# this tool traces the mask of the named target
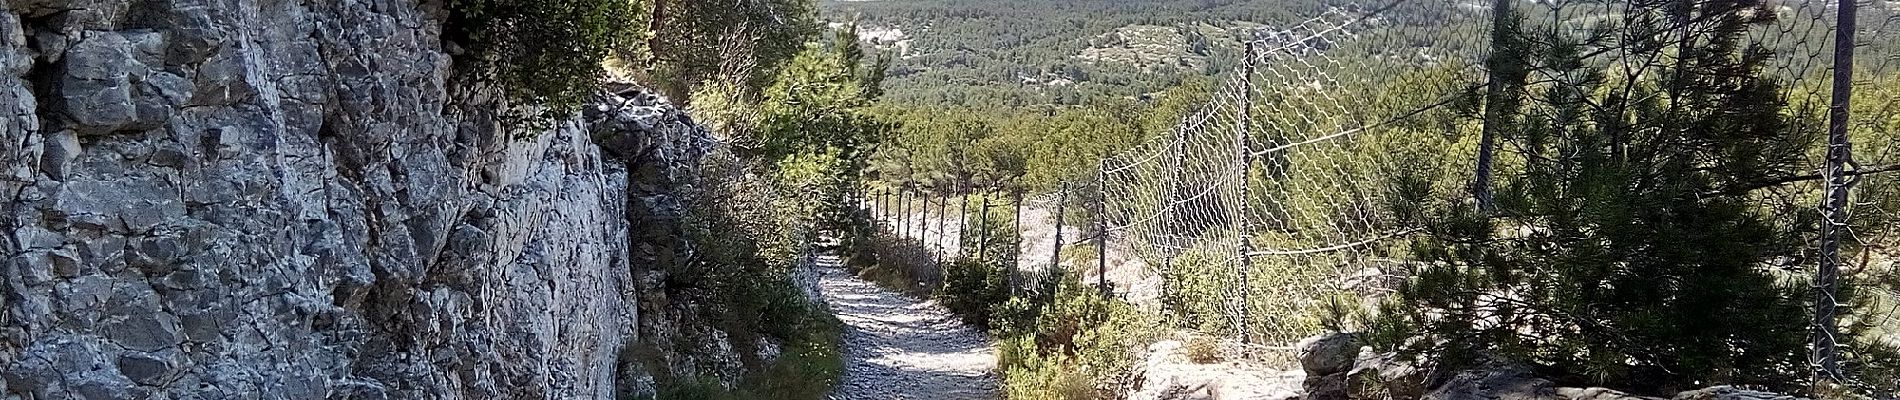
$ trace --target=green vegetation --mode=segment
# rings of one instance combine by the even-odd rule
[[[876,77],[857,63],[862,55],[848,33],[841,33],[831,42],[809,45],[786,65],[762,93],[763,104],[750,102],[741,91],[723,90],[739,84],[707,85],[702,98],[709,122],[737,145],[702,165],[704,175],[715,177],[689,207],[686,236],[697,246],[694,259],[669,272],[668,289],[699,297],[685,299],[701,307],[702,317],[732,336],[732,342],[744,355],[757,334],[785,342],[783,357],[768,365],[748,365],[750,373],[733,389],[692,376],[670,376],[663,380],[661,398],[739,399],[769,397],[817,400],[827,395],[843,370],[838,345],[841,323],[805,298],[793,284],[791,275],[808,256],[821,231],[848,229],[853,218],[842,208],[850,191],[856,188],[865,153],[884,125],[860,110],[876,93]]]
[[[1084,176],[1097,166],[1097,160],[1131,146],[1154,135],[1162,134],[1206,99],[1211,85],[1204,80],[1193,80],[1158,95],[1149,101],[1113,100],[1086,107],[1039,106],[1020,109],[993,109],[958,107],[916,107],[888,105],[877,108],[877,113],[898,124],[869,163],[866,178],[894,187],[923,188],[941,193],[955,190],[1046,193],[1057,190],[1062,181]]]
[[[842,374],[841,323],[803,294],[793,280],[826,232],[852,229],[854,217],[844,207],[877,140],[889,126],[865,110],[880,93],[881,67],[870,62],[850,30],[820,37],[808,1],[776,0],[727,4],[668,0],[651,0],[645,42],[615,48],[618,72],[681,98],[691,92],[693,114],[727,144],[702,161],[698,171],[702,178],[686,200],[682,235],[691,247],[664,252],[680,258],[668,263],[664,285],[668,302],[684,306],[683,325],[704,325],[725,333],[746,372],[737,382],[720,382],[717,377],[678,375],[666,370],[649,342],[629,345],[628,362],[640,362],[656,374],[660,399],[825,399]],[[755,357],[760,338],[780,344],[783,353],[771,361]],[[673,345],[687,347],[715,338],[681,338]],[[695,351],[691,348],[664,349],[676,354]]]
[[[1067,279],[1060,282],[1047,298],[1017,298],[1000,305],[992,325],[992,334],[999,343],[998,367],[1002,374],[1005,398],[1012,399],[1053,400],[1102,400],[1118,398],[1120,388],[1116,383],[1131,379],[1138,356],[1136,352],[1159,338],[1163,329],[1159,321],[1123,302],[1101,296],[1095,288]]]
[[[849,265],[858,276],[894,290],[914,296],[934,296],[950,311],[972,326],[990,327],[994,309],[1010,299],[1010,272],[1015,266],[1015,250],[1021,241],[1013,225],[1015,216],[1011,213],[992,211],[984,219],[981,215],[982,201],[980,197],[965,197],[963,207],[953,205],[955,200],[930,201],[942,207],[957,207],[968,212],[961,226],[961,254],[945,255],[939,260],[933,244],[913,239],[903,239],[883,225],[872,226],[866,214],[864,235],[850,255]],[[939,273],[937,262],[943,263]]]
[[[863,27],[902,31],[906,41],[901,44],[887,40],[879,43],[902,53],[891,69],[891,102],[908,105],[973,107],[983,109],[1001,109],[1040,105],[1092,105],[1116,99],[1134,99],[1158,93],[1199,77],[1216,76],[1234,70],[1242,52],[1241,42],[1261,31],[1277,31],[1323,14],[1338,3],[1310,0],[1264,2],[1239,0],[1125,0],[1033,1],[994,0],[922,1],[868,1],[825,1],[822,5],[829,20],[855,20]],[[1403,2],[1388,14],[1404,17],[1389,19],[1393,36],[1420,47],[1459,51],[1483,36],[1479,26],[1446,25],[1462,11],[1448,2]]]
[[[452,0],[447,3],[449,17],[444,26],[446,41],[462,50],[455,58],[458,77],[475,83],[495,83],[510,97],[522,101],[514,112],[527,114],[505,116],[530,119],[534,126],[545,127],[555,118],[567,116],[588,99],[602,80],[601,65],[614,50],[628,46],[636,31],[626,22],[637,19],[638,5],[627,0]]]
[[[1277,339],[1329,329],[1370,328],[1386,347],[1424,333],[1444,342],[1431,353],[1450,361],[1486,351],[1529,362],[1561,381],[1660,392],[1716,381],[1803,391],[1809,297],[1795,266],[1812,264],[1814,183],[1759,184],[1812,173],[1822,106],[1789,93],[1825,93],[1810,76],[1823,71],[1782,65],[1826,40],[1789,33],[1756,43],[1767,17],[1807,18],[1812,9],[1757,14],[1751,0],[1699,0],[1696,10],[1659,9],[1624,30],[1672,32],[1664,22],[1689,14],[1707,25],[1683,47],[1646,34],[1579,38],[1532,30],[1491,37],[1482,10],[1404,1],[1346,41],[1320,41],[1339,81],[1323,88],[1260,86],[1250,141],[1283,144],[1304,130],[1333,131],[1437,100],[1428,96],[1480,87],[1469,56],[1489,41],[1517,63],[1489,64],[1506,97],[1467,94],[1400,123],[1370,127],[1349,142],[1261,160],[1246,182],[1259,193],[1245,209],[1273,223],[1254,228],[1251,246],[1313,248],[1299,233],[1333,229],[1344,237],[1423,227],[1410,249],[1367,249],[1419,270],[1376,318],[1348,311],[1356,293],[1327,285],[1358,260],[1258,260],[1246,305],[1259,313],[1244,333]],[[499,89],[511,100],[510,121],[552,122],[588,100],[608,64],[685,104],[732,146],[707,162],[708,186],[690,204],[684,236],[695,245],[694,257],[668,266],[667,294],[698,305],[696,318],[731,335],[743,354],[760,337],[784,343],[785,354],[772,363],[746,359],[749,373],[734,388],[690,376],[663,376],[661,398],[821,398],[839,375],[838,322],[806,301],[789,280],[820,231],[844,232],[850,265],[868,276],[933,294],[962,317],[991,328],[1000,343],[1005,389],[1012,399],[1104,399],[1129,372],[1134,352],[1167,326],[1228,332],[1220,302],[1229,268],[1212,248],[1192,248],[1170,261],[1157,318],[1070,280],[1055,281],[1043,297],[1010,299],[1003,253],[949,261],[940,281],[916,288],[920,243],[876,233],[865,214],[846,208],[865,182],[942,193],[965,191],[1051,193],[1064,182],[1085,182],[1099,160],[1164,134],[1216,93],[1217,79],[1238,69],[1242,39],[1287,28],[1339,5],[1320,1],[1164,0],[827,2],[826,12],[848,28],[823,36],[813,0],[714,2],[683,0],[452,0],[446,4],[445,46],[455,57],[457,79]],[[1849,253],[1863,268],[1850,275],[1846,361],[1862,392],[1900,391],[1900,326],[1879,312],[1899,305],[1900,177],[1883,173],[1859,180]],[[1873,40],[1861,49],[1873,67],[1855,100],[1858,162],[1874,168],[1900,161],[1900,78],[1878,68],[1900,50],[1899,41]],[[1481,210],[1466,200],[1477,133],[1488,123],[1499,135],[1495,209]],[[1606,67],[1591,51],[1612,44],[1623,58],[1657,60],[1635,74]],[[1069,226],[1091,217],[1085,204],[1106,194],[1080,184],[1071,193]],[[1016,240],[995,218],[969,222],[1000,234],[963,248],[1012,248]],[[1356,182],[1390,191],[1341,193],[1313,181]],[[1325,109],[1308,100],[1320,95],[1349,102]],[[1339,224],[1344,209],[1379,215]],[[1863,20],[1890,20],[1888,8],[1872,7]],[[884,57],[867,54],[866,43],[890,49]],[[1319,171],[1295,178],[1283,171]]]
[[[843,368],[839,339],[844,325],[833,317],[820,311],[808,323],[796,327],[797,336],[785,343],[779,360],[771,365],[744,377],[735,388],[728,388],[716,381],[690,378],[669,380],[661,383],[655,399],[680,400],[740,400],[769,398],[786,399],[825,399],[842,376]]]
[[[972,258],[960,258],[946,265],[944,283],[939,292],[941,303],[946,309],[960,316],[969,324],[980,327],[989,327],[992,308],[1008,300],[1010,292],[1007,270],[995,264]]]
[[[652,11],[647,20],[647,40],[623,57],[644,62],[643,80],[682,104],[692,103],[690,96],[707,84],[730,84],[751,94],[773,83],[780,70],[795,56],[806,49],[807,42],[821,32],[812,0],[705,1],[697,0],[645,0]]]
[[[1259,85],[1249,138],[1256,143],[1288,143],[1305,135],[1366,126],[1349,138],[1264,157],[1248,178],[1247,210],[1263,223],[1249,231],[1254,248],[1319,248],[1341,242],[1314,242],[1314,232],[1336,232],[1335,241],[1424,228],[1418,240],[1397,240],[1359,249],[1356,256],[1257,259],[1248,267],[1253,324],[1239,330],[1275,341],[1338,329],[1370,329],[1390,348],[1425,334],[1448,344],[1419,354],[1457,363],[1484,352],[1531,363],[1562,383],[1604,385],[1652,393],[1714,383],[1752,384],[1804,393],[1809,293],[1818,187],[1811,181],[1764,183],[1814,173],[1824,104],[1825,29],[1809,5],[1762,13],[1752,1],[1707,0],[1692,11],[1639,8],[1630,25],[1597,30],[1544,30],[1554,20],[1577,27],[1612,11],[1579,4],[1561,15],[1533,7],[1520,15],[1529,26],[1493,42],[1485,7],[1408,1],[1329,49],[1314,71],[1272,70],[1266,74],[1328,74],[1325,87]],[[1326,7],[1312,2],[1176,1],[977,1],[827,2],[827,14],[880,31],[870,42],[902,52],[892,65],[888,97],[875,112],[898,125],[869,160],[865,178],[884,186],[949,193],[963,188],[1046,193],[1072,181],[1070,224],[1092,219],[1087,202],[1103,194],[1088,185],[1098,160],[1162,135],[1216,92],[1210,81],[1237,68],[1239,37],[1324,14]],[[1900,325],[1883,312],[1900,303],[1900,275],[1891,267],[1900,227],[1900,178],[1884,173],[1860,178],[1848,253],[1862,266],[1848,287],[1855,312],[1845,317],[1847,367],[1863,393],[1894,393]],[[990,325],[1004,345],[1010,398],[1090,398],[1116,377],[1072,358],[1107,359],[1118,350],[1022,339],[1025,331],[1061,330],[1037,319],[1056,298],[998,301],[991,290],[995,266],[961,260],[950,264],[939,296],[966,316],[990,313]],[[1164,324],[1224,334],[1234,331],[1221,302],[1232,281],[1231,250],[1197,246],[1177,255],[1163,279]],[[1891,165],[1900,154],[1900,101],[1889,62],[1872,62],[1854,102],[1856,158],[1864,168]],[[1412,278],[1379,317],[1362,310],[1363,287],[1342,287],[1340,277],[1373,266]],[[1487,124],[1498,134],[1494,209],[1481,213],[1470,199],[1474,154]],[[1506,97],[1487,97],[1477,48],[1494,47],[1516,63],[1490,63]],[[1670,12],[1689,12],[1705,23],[1679,52]],[[1900,41],[1867,40],[1861,60],[1890,60]],[[1113,336],[1117,325],[1081,324],[1076,330]],[[1886,21],[1893,9],[1863,9],[1863,21]],[[1430,109],[1386,125],[1366,125],[1431,104]],[[1117,199],[1114,210],[1153,199]]]
[[[1445,342],[1427,350],[1457,364],[1483,350],[1532,364],[1561,383],[1604,386],[1646,393],[1668,393],[1718,382],[1766,386],[1788,392],[1807,391],[1809,292],[1801,276],[1785,276],[1768,267],[1799,258],[1817,217],[1808,209],[1780,219],[1770,214],[1755,191],[1783,177],[1800,175],[1814,164],[1808,153],[1816,145],[1815,122],[1792,119],[1780,81],[1764,74],[1767,53],[1742,40],[1757,25],[1767,23],[1751,1],[1705,1],[1696,10],[1662,9],[1625,30],[1655,30],[1674,17],[1710,21],[1685,39],[1654,35],[1612,45],[1638,59],[1671,59],[1649,71],[1615,75],[1593,67],[1584,39],[1558,34],[1503,32],[1498,59],[1529,63],[1493,70],[1508,92],[1488,107],[1484,122],[1497,125],[1501,143],[1495,209],[1482,210],[1433,184],[1437,177],[1399,174],[1391,207],[1404,223],[1428,229],[1412,251],[1422,268],[1384,310],[1386,319],[1374,323],[1382,332],[1388,347],[1410,333],[1426,333]],[[1542,85],[1525,80],[1532,74],[1567,78]]]

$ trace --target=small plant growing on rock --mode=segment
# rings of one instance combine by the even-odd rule
[[[1218,340],[1212,337],[1204,335],[1196,335],[1185,342],[1185,354],[1191,362],[1202,364],[1211,364],[1219,361],[1218,349],[1219,345]]]

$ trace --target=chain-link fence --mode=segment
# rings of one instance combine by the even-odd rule
[[[1810,230],[1797,231],[1807,250],[1779,265],[1763,265],[1817,299],[1813,358],[1819,377],[1868,388],[1880,387],[1835,362],[1836,337],[1849,330],[1872,340],[1900,344],[1900,280],[1893,260],[1900,259],[1900,173],[1900,103],[1900,2],[1668,0],[1605,1],[1413,0],[1392,2],[1334,2],[1325,13],[1252,31],[1242,68],[1230,74],[1203,107],[1144,143],[1105,158],[1092,176],[1078,177],[1053,194],[1003,199],[1013,232],[1004,248],[1018,282],[1038,282],[1048,273],[1069,273],[1122,297],[1166,310],[1176,324],[1274,349],[1337,326],[1344,313],[1360,312],[1367,299],[1388,295],[1418,268],[1406,245],[1423,227],[1406,224],[1393,205],[1402,174],[1441,190],[1453,185],[1481,209],[1490,207],[1494,189],[1492,171],[1521,169],[1534,151],[1522,147],[1534,129],[1553,129],[1586,116],[1568,114],[1575,104],[1611,101],[1668,108],[1687,101],[1678,89],[1699,84],[1682,65],[1719,58],[1746,67],[1731,72],[1774,81],[1785,131],[1808,140],[1797,176],[1773,176],[1738,189],[1756,202],[1755,211]],[[891,191],[869,195],[866,204],[898,238],[913,238],[927,262],[913,276],[942,278],[936,260],[968,254],[970,210],[956,209],[975,201]],[[1835,312],[1837,286],[1849,281],[1864,289],[1852,313]],[[1636,82],[1662,82],[1663,90],[1642,90]],[[1733,44],[1711,38],[1740,30]]]

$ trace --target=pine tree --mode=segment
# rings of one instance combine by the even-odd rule
[[[1803,375],[1806,333],[1804,294],[1778,284],[1768,265],[1796,254],[1790,226],[1778,226],[1754,207],[1746,187],[1767,178],[1796,174],[1807,140],[1785,120],[1779,86],[1760,71],[1767,55],[1741,42],[1744,32],[1774,16],[1759,0],[1697,0],[1648,10],[1631,6],[1625,40],[1597,44],[1559,35],[1520,42],[1542,44],[1516,49],[1540,76],[1557,77],[1557,83],[1529,87],[1534,94],[1498,114],[1518,115],[1516,121],[1501,121],[1501,155],[1522,166],[1500,169],[1495,209],[1487,214],[1464,202],[1432,210],[1418,207],[1432,196],[1422,180],[1412,179],[1398,191],[1398,213],[1430,229],[1415,251],[1427,267],[1399,293],[1399,307],[1388,308],[1388,326],[1413,326],[1444,340],[1451,355],[1468,356],[1484,350],[1538,366],[1561,381],[1657,393],[1713,383],[1755,384],[1796,391]],[[1670,60],[1652,69],[1615,76],[1590,54],[1603,46],[1619,46],[1635,59]]]
[[[763,90],[757,139],[760,155],[778,167],[781,182],[805,186],[824,197],[817,203],[831,208],[827,213],[840,213],[849,202],[841,197],[856,188],[874,147],[891,125],[867,111],[879,92],[883,74],[868,69],[882,67],[881,63],[867,68],[863,61],[864,55],[853,25],[837,31],[829,44],[809,44],[781,70],[772,84]]]
[[[647,51],[652,63],[652,81],[671,97],[682,100],[696,87],[710,80],[725,79],[736,80],[739,87],[756,89],[770,84],[780,68],[803,50],[805,43],[820,33],[815,4],[812,0],[744,0],[722,1],[684,0],[653,0],[649,13]],[[745,76],[724,76],[728,74],[740,74]]]

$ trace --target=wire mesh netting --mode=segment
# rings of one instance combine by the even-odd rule
[[[1098,179],[1111,252],[1130,254],[1134,264],[1154,269],[1161,286],[1158,300],[1184,325],[1257,343],[1283,345],[1320,332],[1335,297],[1369,295],[1388,289],[1404,272],[1388,241],[1412,232],[1392,219],[1383,199],[1391,181],[1379,177],[1394,168],[1442,169],[1454,160],[1424,158],[1457,146],[1454,104],[1484,75],[1474,65],[1485,45],[1482,32],[1466,29],[1489,15],[1482,4],[1420,1],[1334,7],[1315,17],[1257,33],[1249,44],[1244,69],[1229,77],[1209,102],[1166,134],[1104,161]]]
[[[1480,156],[1488,121],[1508,119],[1539,127],[1576,123],[1564,101],[1680,101],[1670,92],[1641,92],[1634,82],[1680,80],[1687,49],[1725,45],[1712,36],[1741,20],[1744,32],[1732,57],[1757,60],[1761,78],[1775,81],[1789,130],[1811,139],[1801,169],[1825,178],[1829,107],[1835,103],[1838,16],[1843,3],[1820,1],[1749,2],[1704,0],[1572,1],[1374,0],[1337,2],[1307,19],[1269,24],[1253,33],[1241,69],[1227,75],[1205,104],[1169,130],[1103,160],[1093,176],[1074,178],[1075,189],[1014,200],[1011,263],[1028,274],[1068,273],[1101,279],[1122,297],[1164,309],[1177,325],[1260,344],[1263,353],[1338,326],[1341,314],[1363,309],[1367,299],[1387,295],[1415,271],[1407,240],[1423,228],[1402,223],[1392,197],[1400,174],[1424,178],[1441,191],[1476,190],[1489,169],[1518,168],[1529,150],[1501,151],[1495,160]],[[1900,276],[1895,273],[1900,245],[1900,180],[1888,173],[1900,158],[1900,10],[1900,1],[1861,1],[1849,37],[1857,54],[1846,108],[1853,159],[1835,172],[1853,184],[1842,222],[1841,268],[1870,291],[1858,313],[1842,316],[1843,329],[1873,330],[1873,338],[1900,344]],[[1760,212],[1793,224],[1828,217],[1820,208],[1827,179],[1799,179],[1760,188],[1752,194]],[[948,254],[965,254],[967,212],[958,211],[954,231],[935,230],[907,216],[915,212],[886,194],[872,205],[900,237],[954,236]],[[1806,255],[1772,267],[1790,284],[1805,285],[1813,279],[1827,236],[1801,230]],[[1499,88],[1486,79],[1502,68],[1522,69],[1525,84],[1514,89],[1527,104],[1506,116],[1481,107]],[[1536,47],[1569,55],[1560,59],[1497,60],[1490,57],[1498,44]],[[1103,242],[1096,257],[1065,255],[1063,248],[1084,248]],[[1500,42],[1494,34],[1503,28],[1519,34],[1516,42]],[[1840,380],[1874,389],[1850,370]],[[1515,18],[1497,18],[1501,6]],[[1293,365],[1283,351],[1275,360]]]

